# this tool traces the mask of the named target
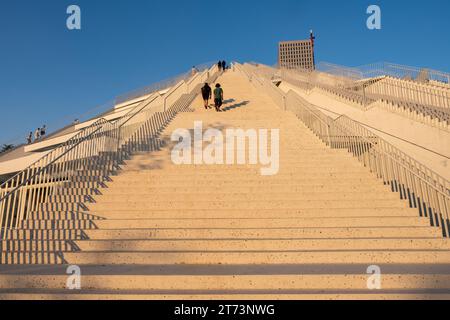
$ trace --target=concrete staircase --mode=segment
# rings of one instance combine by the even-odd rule
[[[229,71],[219,79],[225,91],[226,102],[222,113],[204,109],[198,96],[192,105],[191,112],[178,114],[148,150],[141,150],[120,164],[116,173],[105,178],[102,186],[91,187],[88,182],[97,182],[97,176],[80,175],[80,183],[54,196],[51,203],[42,206],[42,210],[12,235],[12,240],[2,242],[2,255],[28,264],[0,266],[0,299],[223,299],[382,298],[450,298],[450,243],[403,201],[345,151],[329,149],[292,115],[279,110],[264,93],[256,91],[240,74]],[[175,166],[171,160],[170,134],[178,128],[193,128],[194,121],[203,121],[204,128],[280,129],[280,170],[278,175],[265,177],[260,174],[260,165],[195,165]],[[78,265],[82,272],[80,291],[66,290],[67,265]],[[382,274],[381,290],[369,290],[367,268],[373,265],[380,266]],[[87,196],[91,199],[82,206],[75,206]]]

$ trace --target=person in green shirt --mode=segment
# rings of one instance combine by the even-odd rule
[[[215,107],[217,112],[221,112],[220,107],[222,106],[223,102],[223,89],[222,89],[220,84],[216,84],[216,87],[214,91]]]

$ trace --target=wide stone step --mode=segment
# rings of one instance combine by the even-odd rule
[[[82,290],[137,290],[156,291],[153,293],[163,295],[165,291],[191,292],[197,292],[197,294],[204,294],[231,291],[236,293],[255,290],[257,294],[285,292],[291,294],[296,291],[310,290],[327,291],[339,290],[344,291],[357,290],[370,293],[368,286],[368,275],[363,273],[359,275],[242,275],[237,276],[227,275],[215,276],[201,275],[179,275],[163,276],[141,275],[83,275],[82,280]],[[426,289],[435,290],[444,289],[449,295],[450,275],[417,275],[387,274],[382,277],[383,290],[403,290]],[[67,275],[50,275],[28,276],[4,275],[0,281],[0,289],[67,289]]]
[[[229,292],[205,292],[196,294],[191,292],[181,292],[177,289],[174,293],[165,291],[159,294],[154,291],[139,290],[132,292],[129,291],[120,293],[108,290],[95,290],[95,294],[88,290],[82,290],[69,293],[67,289],[51,290],[34,289],[28,290],[14,290],[0,290],[0,300],[30,300],[34,301],[51,300],[63,301],[68,300],[93,300],[143,300],[192,301],[205,300],[228,301],[249,301],[256,300],[265,301],[288,300],[334,300],[415,300],[450,300],[450,294],[440,293],[430,293],[431,290],[412,290],[410,292],[391,290],[385,290],[381,293],[377,290],[368,292],[364,291],[346,290],[334,291],[334,293],[323,293],[323,291],[313,290],[302,290],[293,295],[291,290],[286,291],[278,290],[271,293],[251,291],[253,292],[240,293],[235,291]]]
[[[92,240],[78,241],[77,244],[81,251],[194,251],[214,252],[227,251],[293,251],[297,250],[312,251],[335,250],[450,250],[450,241],[446,239],[372,239],[307,239],[301,240],[273,239],[263,240],[265,239],[217,240],[189,240],[185,239],[175,240],[105,240],[101,241],[97,240]],[[66,251],[72,251],[73,247],[66,247]]]
[[[194,240],[196,239],[164,240],[155,239],[151,240],[77,240],[76,243],[72,241],[58,240],[43,241],[39,240],[4,240],[0,242],[0,250],[6,253],[39,254],[46,252],[76,252],[81,251],[86,252],[97,251],[110,252],[108,251],[119,252],[130,251],[134,252],[145,251],[200,251],[209,252],[232,251],[286,251],[305,250],[309,251],[336,250],[450,250],[450,242],[446,239],[441,238],[427,239],[394,239],[387,239],[264,239],[242,239],[238,240],[222,239]]]
[[[298,193],[307,191],[313,193],[347,192],[352,192],[356,194],[384,192],[391,192],[391,189],[378,181],[369,181],[365,184],[355,185],[334,184],[320,185],[291,185],[261,186],[257,187],[250,185],[231,185],[220,187],[220,194],[226,194],[233,193],[244,194],[263,193],[267,194],[272,192],[283,193]],[[183,187],[171,186],[148,186],[136,187],[130,186],[124,187],[114,184],[109,188],[101,190],[101,195],[124,195],[141,193],[152,194],[169,194],[173,196],[175,194],[196,194],[217,193],[217,190],[209,186]]]
[[[294,152],[289,152],[280,151],[278,158],[280,163],[288,165],[289,164],[306,164],[308,165],[313,164],[328,163],[334,161],[338,164],[345,163],[351,164],[358,163],[358,159],[351,157],[349,153],[344,154],[340,154],[320,152],[312,154],[313,153],[306,153],[299,150]],[[155,164],[156,160],[172,166],[177,165],[172,161],[171,152],[167,152],[166,154],[159,156],[151,154],[148,155],[144,158],[131,160],[127,165],[138,164]],[[238,163],[236,159],[236,151],[233,164],[235,166],[253,165],[248,160],[248,152],[245,152],[247,161],[244,163]],[[199,165],[194,163],[194,156],[192,156],[192,165]],[[223,164],[213,164],[212,166],[219,166]],[[224,155],[223,159],[226,161],[227,159]],[[203,160],[200,164],[205,165]],[[259,156],[259,151],[255,153]],[[269,153],[269,157],[273,154]]]
[[[127,229],[152,228],[156,229],[183,228],[259,228],[309,228],[320,227],[324,228],[337,227],[386,227],[390,226],[417,227],[430,225],[428,221],[414,217],[345,217],[341,218],[287,218],[283,219],[279,218],[275,219],[245,218],[234,219],[224,218],[220,219],[216,218],[204,219],[155,219],[113,219],[90,221],[57,220],[25,221],[22,224],[22,228],[27,229]]]
[[[301,160],[304,159],[337,159],[335,160],[344,159],[352,159],[351,155],[347,149],[331,149],[323,145],[318,145],[320,146],[310,148],[294,147],[279,149],[280,158],[295,159]],[[133,156],[127,160],[134,161],[142,160],[147,161],[154,159],[163,159],[170,160],[171,158],[172,148],[167,148],[156,152],[134,153]],[[251,150],[255,152],[259,156],[259,147],[255,148],[240,148],[237,146],[233,147],[234,154],[245,151],[247,153]],[[194,150],[191,145],[192,153]],[[224,148],[224,156],[225,152],[226,148]]]
[[[244,166],[234,165],[226,165],[222,166],[210,165],[199,165],[193,166],[189,165],[169,166],[164,165],[159,167],[156,163],[153,167],[146,167],[139,163],[127,165],[124,170],[112,176],[118,176],[141,173],[145,174],[149,173],[158,173],[170,175],[177,174],[197,173],[202,174],[210,174],[214,172],[223,174],[258,173],[260,172],[261,165]],[[295,163],[287,165],[283,163],[280,165],[279,174],[291,174],[307,172],[364,172],[368,172],[369,170],[360,165],[358,162],[350,164],[343,163],[341,164],[331,162],[326,164],[319,163],[317,164],[295,164]]]
[[[280,209],[274,210],[262,209],[256,210],[208,209],[194,210],[196,209],[180,209],[144,210],[140,209],[132,210],[116,210],[112,209],[104,210],[96,210],[92,212],[89,219],[82,216],[84,220],[96,220],[108,217],[112,219],[146,219],[153,218],[168,219],[191,218],[201,219],[222,218],[230,218],[228,219],[253,217],[264,218],[295,218],[299,219],[306,218],[359,217],[372,217],[376,218],[387,217],[410,217],[419,218],[419,213],[417,209],[403,208],[346,208],[325,210],[320,209]],[[35,218],[29,220],[72,220],[69,215],[63,212],[52,213],[54,218],[39,219]]]
[[[344,186],[371,183],[377,182],[377,180],[370,179],[355,175],[355,177],[349,177],[344,179],[335,177],[310,177],[312,178],[302,177],[282,178],[274,176],[275,177],[264,177],[258,176],[240,179],[228,177],[221,179],[217,177],[206,177],[202,179],[195,179],[191,180],[180,177],[175,177],[172,179],[148,179],[124,180],[114,184],[114,187],[136,187],[140,188],[145,187],[154,187],[158,186],[167,187],[186,187],[209,186],[218,188],[225,186],[250,186],[254,187],[265,186],[270,186],[274,187],[281,186],[305,186],[312,185],[316,186],[323,185],[337,185]]]
[[[186,209],[240,209],[244,210],[251,209],[295,209],[318,208],[328,209],[339,208],[405,208],[409,205],[405,201],[385,199],[373,200],[291,200],[256,200],[230,201],[199,199],[195,201],[183,201],[175,199],[162,201],[147,201],[144,199],[134,202],[101,202],[90,205],[90,211],[109,209],[122,210],[132,209],[130,210],[143,209],[165,209],[169,208]],[[72,204],[54,204],[45,206],[43,209],[51,211],[56,211],[73,210]]]
[[[311,147],[293,146],[290,145],[288,146],[279,145],[278,152],[281,158],[284,156],[295,156],[299,158],[307,158],[310,156],[324,157],[327,156],[342,157],[342,155],[348,154],[348,151],[343,149],[331,149],[323,145],[319,145]],[[252,154],[259,155],[261,148],[259,145],[242,147],[235,144],[234,148],[232,149],[235,155],[238,154],[246,154],[250,153]],[[165,156],[169,159],[172,151],[172,149],[165,149]],[[271,145],[269,141],[267,149],[262,150],[271,154]],[[227,145],[224,142],[223,146],[223,156],[227,155],[226,154]],[[202,148],[200,152],[204,152],[206,148],[211,144],[205,143]],[[191,146],[191,154],[195,153],[193,143]],[[153,154],[148,154],[149,159]],[[164,154],[158,154],[158,156],[163,156]]]
[[[157,229],[151,228],[129,229],[89,230],[85,238],[96,240],[109,240],[114,239],[118,240],[135,239],[245,239],[339,239],[356,238],[360,239],[375,238],[403,239],[420,238],[441,238],[442,234],[438,228],[432,228],[428,226],[414,227],[395,226],[391,227],[333,227],[327,228],[323,227],[301,228],[292,227],[286,228],[279,228],[267,226],[263,228],[247,228],[243,227],[227,228],[177,228]],[[42,233],[42,236],[51,236],[52,232]]]
[[[278,141],[280,146],[287,149],[299,149],[297,148],[306,149],[317,149],[330,150],[330,148],[320,141],[307,138],[301,136],[301,134],[295,135],[286,135],[281,134]],[[235,138],[235,146],[241,147],[241,149],[248,148],[258,148],[260,144],[254,145],[250,145],[247,138],[244,147]],[[163,150],[170,150],[170,147],[165,146],[159,150],[154,151],[156,152]],[[269,131],[268,140],[267,139],[269,147],[272,141]],[[212,143],[208,141],[204,141],[202,146],[207,146]],[[226,145],[227,141],[224,135],[223,145]],[[169,144],[171,146],[177,142],[170,141]],[[192,145],[194,141],[194,138],[192,134],[191,141]],[[258,142],[261,141],[258,137]]]
[[[227,252],[206,252],[200,251],[186,252],[175,251],[171,252],[167,251],[161,252],[87,252],[65,253],[64,258],[72,264],[118,264],[122,265],[159,264],[221,264],[225,265],[236,264],[247,264],[251,265],[260,264],[368,264],[366,266],[382,264],[426,264],[432,261],[436,264],[450,264],[450,251],[432,250],[391,251],[346,250],[330,251],[332,250],[314,251],[280,251],[268,252],[270,251],[240,252],[233,251]]]
[[[45,215],[49,213],[63,211],[71,212],[105,210],[113,210],[164,209],[168,208],[175,209],[238,209],[242,210],[257,209],[294,209],[321,208],[330,210],[336,208],[404,208],[408,207],[408,202],[399,200],[393,193],[386,193],[386,197],[382,194],[378,197],[372,197],[366,196],[354,199],[350,198],[344,198],[338,199],[332,193],[329,199],[322,197],[317,197],[311,198],[298,196],[270,199],[270,197],[244,197],[237,199],[235,198],[227,201],[227,197],[209,198],[194,197],[183,199],[180,197],[173,198],[147,196],[132,200],[117,199],[95,203],[90,203],[89,207],[84,203],[66,202],[44,203],[39,205],[39,212]]]
[[[322,179],[326,178],[343,179],[362,178],[371,179],[375,179],[375,176],[371,173],[364,170],[353,170],[333,172],[334,171],[329,172],[325,170],[310,171],[306,170],[304,172],[282,173],[267,177],[262,176],[256,172],[238,172],[234,174],[222,172],[194,172],[190,170],[186,170],[184,173],[174,173],[162,171],[127,172],[126,174],[111,177],[112,181],[117,182],[127,181],[126,182],[163,180],[168,181],[177,181],[185,179],[192,180],[202,180],[207,179],[212,181],[217,180],[246,180],[251,179],[258,180],[273,181],[285,179]]]
[[[190,193],[166,194],[153,193],[137,192],[131,195],[115,194],[102,195],[95,198],[96,202],[100,203],[105,202],[115,202],[119,203],[128,202],[135,202],[162,201],[166,200],[171,201],[174,197],[178,201],[227,201],[234,202],[238,201],[273,200],[277,201],[302,200],[375,200],[400,199],[399,195],[388,191],[382,192],[362,193],[342,192],[328,193],[324,192],[310,193],[305,191],[301,192],[271,193],[226,193],[220,192],[200,193],[194,192]],[[65,198],[61,202],[77,201],[77,199],[73,199]]]
[[[163,162],[155,160],[143,161],[145,160],[137,160],[121,166],[122,171],[118,171],[118,175],[131,171],[161,170],[178,171],[185,171],[187,168],[194,171],[209,171],[214,170],[230,172],[231,171],[259,170],[261,166],[260,164],[255,165],[251,164],[225,164],[221,165],[215,164],[211,165],[207,164],[202,164],[176,165],[169,159],[164,159]],[[352,159],[348,159],[332,160],[328,159],[319,161],[315,161],[310,159],[301,159],[295,158],[288,160],[284,159],[280,159],[280,169],[285,170],[304,170],[308,168],[337,168],[341,169],[362,168],[362,164]]]

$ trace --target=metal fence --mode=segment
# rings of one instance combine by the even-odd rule
[[[292,91],[285,94],[269,80],[259,76],[256,69],[248,65],[237,65],[236,68],[246,75],[255,86],[261,89],[271,97],[277,105],[284,109],[292,112],[321,140],[330,148],[347,150],[356,158],[395,192],[399,193],[401,199],[407,200],[411,208],[417,208],[421,217],[429,218],[431,226],[440,227],[444,237],[450,237],[450,182],[407,155],[367,129],[346,116],[342,116],[335,120],[323,113],[316,107]]]

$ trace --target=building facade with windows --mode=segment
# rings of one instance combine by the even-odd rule
[[[279,67],[284,68],[300,68],[310,70],[315,70],[314,51],[314,43],[312,39],[309,40],[285,41],[279,43],[278,63]]]

